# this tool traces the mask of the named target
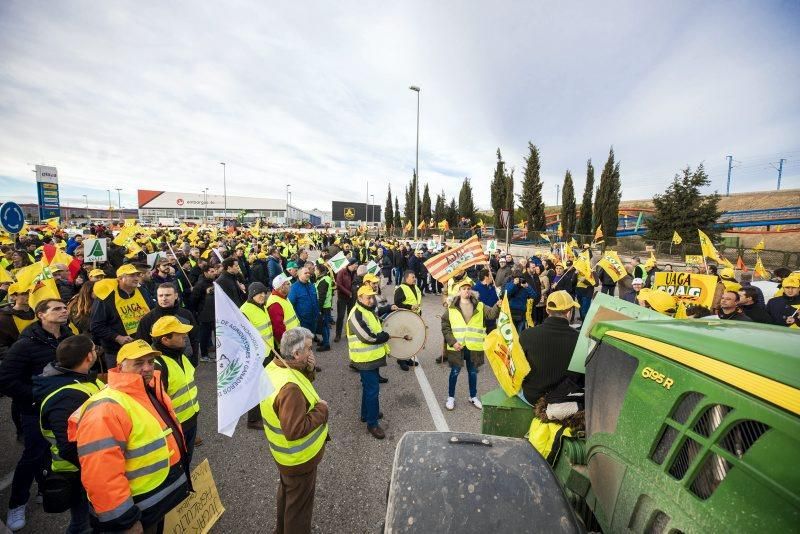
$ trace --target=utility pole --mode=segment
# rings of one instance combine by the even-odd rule
[[[725,157],[728,159],[727,183],[726,192],[726,196],[730,196],[731,177],[733,158],[732,154]]]
[[[367,230],[368,232],[369,220],[369,184],[367,180],[366,184],[366,188],[365,209],[365,214],[366,220]]]
[[[786,161],[785,158],[781,158],[779,161],[778,167],[775,167],[774,164],[769,164],[778,171],[777,188],[777,190],[780,190],[781,186],[783,163]]]
[[[418,208],[419,190],[418,184],[419,176],[419,128],[420,106],[420,87],[416,86],[410,86],[409,89],[417,93],[417,105],[416,138],[416,154],[414,174],[415,179],[414,196],[414,240],[417,240],[418,215],[419,207]]]
[[[559,205],[560,189],[560,184],[556,184],[556,200],[555,205],[557,206]]]
[[[120,197],[121,188],[116,188],[116,189],[118,193],[118,211],[121,224],[123,221],[123,217],[121,211],[121,195]]]

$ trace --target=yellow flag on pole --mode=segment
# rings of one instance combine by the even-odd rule
[[[674,231],[673,237],[672,240],[672,244],[677,245],[679,245],[681,242],[682,244],[682,239],[680,235],[676,232],[678,231]]]
[[[523,379],[531,370],[530,366],[519,343],[519,337],[513,322],[507,295],[505,295],[502,301],[499,315],[497,321],[497,328],[487,335],[484,342],[484,350],[491,367],[501,387],[509,397],[517,395],[521,388]]]
[[[543,239],[548,242],[550,242],[550,240],[546,233],[541,233],[540,236]]]
[[[628,274],[617,252],[612,250],[607,250],[604,256],[597,264],[599,266],[611,277],[614,282],[618,281]]]
[[[648,272],[654,268],[657,264],[657,261],[653,251],[651,251],[651,253],[650,257],[647,261],[644,266],[645,268]]]
[[[765,241],[763,237],[759,242],[760,243],[756,244],[753,248],[753,251],[758,252],[762,252],[765,248]]]
[[[413,228],[413,227],[410,221],[408,221],[405,226],[404,229],[405,232],[410,232]]]
[[[759,277],[763,279],[769,279],[769,275],[765,268],[759,255],[757,255],[757,260],[754,269],[754,273]]]
[[[592,270],[590,261],[588,251],[586,251],[579,254],[578,258],[574,261],[573,265],[576,271],[593,285],[595,284],[594,274]]]
[[[597,244],[598,243],[603,241],[603,236],[602,227],[603,226],[599,225],[595,233],[594,240]]]
[[[700,230],[698,230],[701,248],[703,256],[719,263],[723,263],[720,257],[718,252],[711,241],[711,240],[705,233]]]

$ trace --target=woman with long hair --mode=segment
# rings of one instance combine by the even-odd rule
[[[91,311],[94,300],[93,287],[95,282],[91,281],[84,282],[80,290],[67,304],[70,320],[78,330],[80,334],[90,334]]]

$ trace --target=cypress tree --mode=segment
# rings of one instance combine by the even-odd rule
[[[431,218],[432,213],[431,206],[431,199],[429,191],[429,187],[427,183],[424,185],[424,190],[420,206],[421,216],[420,214],[421,220],[425,220],[427,225]]]
[[[586,235],[593,235],[594,231],[592,219],[592,196],[594,192],[594,168],[589,158],[587,161],[587,169],[586,182],[582,202],[580,209],[580,215],[577,227],[576,233]]]
[[[576,219],[576,202],[571,172],[567,169],[562,190],[561,220],[563,235],[563,239],[568,240],[570,235],[574,232]]]
[[[441,194],[437,194],[435,205],[433,212],[433,216],[434,220],[438,223],[446,219],[446,211],[447,207],[445,195],[444,191],[442,191]]]
[[[386,202],[384,210],[384,214],[385,226],[387,230],[393,226],[394,222],[394,213],[392,200],[391,189],[391,185],[389,185],[388,190]]]
[[[609,156],[602,172],[598,189],[595,206],[596,222],[602,226],[602,231],[605,238],[616,237],[619,213],[619,205],[621,197],[620,163],[615,161],[615,155],[612,147],[609,152]]]
[[[710,180],[701,162],[694,171],[688,166],[675,175],[671,184],[662,195],[656,195],[653,199],[655,210],[653,217],[647,221],[647,239],[670,241],[675,231],[688,241],[697,242],[697,229],[701,230],[713,240],[717,240],[722,229],[715,225],[722,214],[718,207],[720,197],[717,193],[703,197],[699,189],[710,184]]]
[[[465,177],[459,194],[458,205],[459,217],[469,220],[469,225],[472,226],[476,221],[476,212],[474,203],[473,194],[469,178]]]
[[[401,215],[401,212],[399,208],[399,203],[397,195],[394,200],[394,224],[395,230],[401,230],[403,227]]]
[[[527,220],[527,226],[528,234],[531,235],[533,231],[545,231],[545,218],[544,203],[542,197],[542,184],[540,174],[540,158],[539,149],[529,141],[529,155],[525,158],[525,166],[522,184],[522,192],[520,196],[520,205],[523,215]]]
[[[446,219],[448,223],[451,228],[456,228],[458,224],[458,210],[455,199],[454,197],[446,209]]]
[[[414,222],[415,191],[418,187],[415,187],[417,178],[416,174],[414,174],[405,192],[405,204],[403,212],[404,216],[407,220],[412,222],[412,226]],[[417,196],[418,204],[418,208],[421,208],[421,203]],[[422,220],[420,219],[418,223]]]
[[[491,197],[491,204],[494,214],[495,224],[498,229],[501,221],[500,213],[502,209],[506,209],[508,203],[506,198],[507,190],[507,176],[504,170],[504,165],[499,147],[498,147],[497,152],[497,163],[490,189]]]

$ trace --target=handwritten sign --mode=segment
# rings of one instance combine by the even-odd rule
[[[192,471],[192,485],[195,491],[188,496],[184,501],[174,508],[165,516],[163,533],[168,534],[204,534],[208,533],[221,516],[224,511],[212,474],[208,460],[206,459]]]

